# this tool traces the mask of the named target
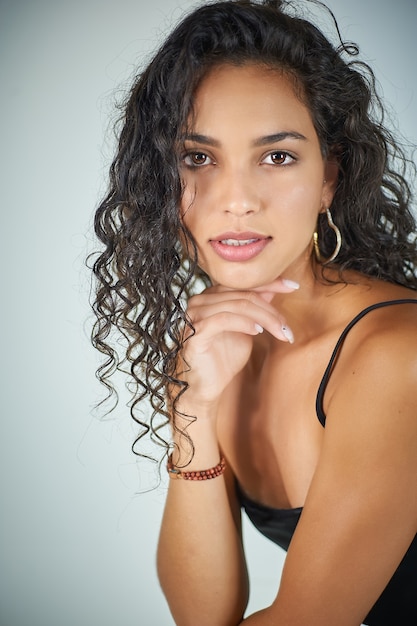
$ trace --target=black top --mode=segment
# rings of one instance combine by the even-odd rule
[[[417,534],[389,583],[365,619],[364,624],[371,626],[417,626]],[[287,550],[299,519],[302,513],[302,508],[286,509],[276,509],[259,504],[249,499],[237,484],[237,492],[240,503],[254,526],[265,536],[284,549]],[[368,307],[358,314],[347,326],[342,333],[336,345],[324,374],[318,390],[316,401],[316,408],[317,416],[321,424],[325,426],[326,417],[323,411],[323,396],[331,374],[344,341],[351,328],[372,310],[391,305],[410,303],[417,304],[417,300],[409,299],[402,299],[378,303]]]

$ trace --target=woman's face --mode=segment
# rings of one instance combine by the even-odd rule
[[[209,275],[213,283],[236,289],[248,289],[268,283],[280,276],[299,281],[310,264],[312,235],[315,229],[318,213],[331,204],[337,168],[326,164],[321,153],[319,142],[309,111],[296,95],[289,79],[277,71],[256,65],[233,66],[223,65],[213,69],[202,82],[195,96],[193,123],[184,141],[181,173],[184,185],[181,212],[182,220],[197,241],[199,266]]]

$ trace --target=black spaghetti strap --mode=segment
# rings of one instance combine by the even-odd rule
[[[417,304],[417,299],[397,299],[399,300],[384,301],[369,306],[360,312],[345,328],[339,338],[334,349],[319,386],[316,398],[316,413],[319,420],[323,427],[325,426],[326,417],[323,408],[323,401],[324,393],[337,358],[340,349],[347,335],[354,325],[358,322],[371,311],[380,308],[397,304],[408,304],[412,303]]]

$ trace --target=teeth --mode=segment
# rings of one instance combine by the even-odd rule
[[[258,240],[256,239],[241,240],[231,239],[224,239],[226,240],[221,240],[221,243],[225,245],[234,246],[242,246],[247,245],[256,241]]]

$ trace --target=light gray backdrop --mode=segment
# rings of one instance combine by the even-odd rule
[[[165,32],[191,4],[183,0],[1,0],[0,4],[1,126],[1,296],[1,402],[0,477],[1,483],[0,626],[168,626],[173,624],[155,577],[154,557],[165,486],[144,495],[136,494],[156,482],[149,465],[138,465],[129,448],[135,432],[122,402],[113,418],[101,423],[90,412],[101,391],[93,376],[97,360],[89,346],[88,275],[83,265],[86,252],[92,249],[91,217],[105,186],[105,175],[111,151],[111,137],[107,131],[117,89],[127,83],[137,63],[156,46]],[[387,99],[395,111],[405,134],[417,141],[416,42],[417,5],[414,0],[328,0],[339,19],[344,36],[361,42],[364,57],[373,63]],[[274,597],[282,559],[282,553],[244,524],[253,583],[250,610],[262,607]]]

